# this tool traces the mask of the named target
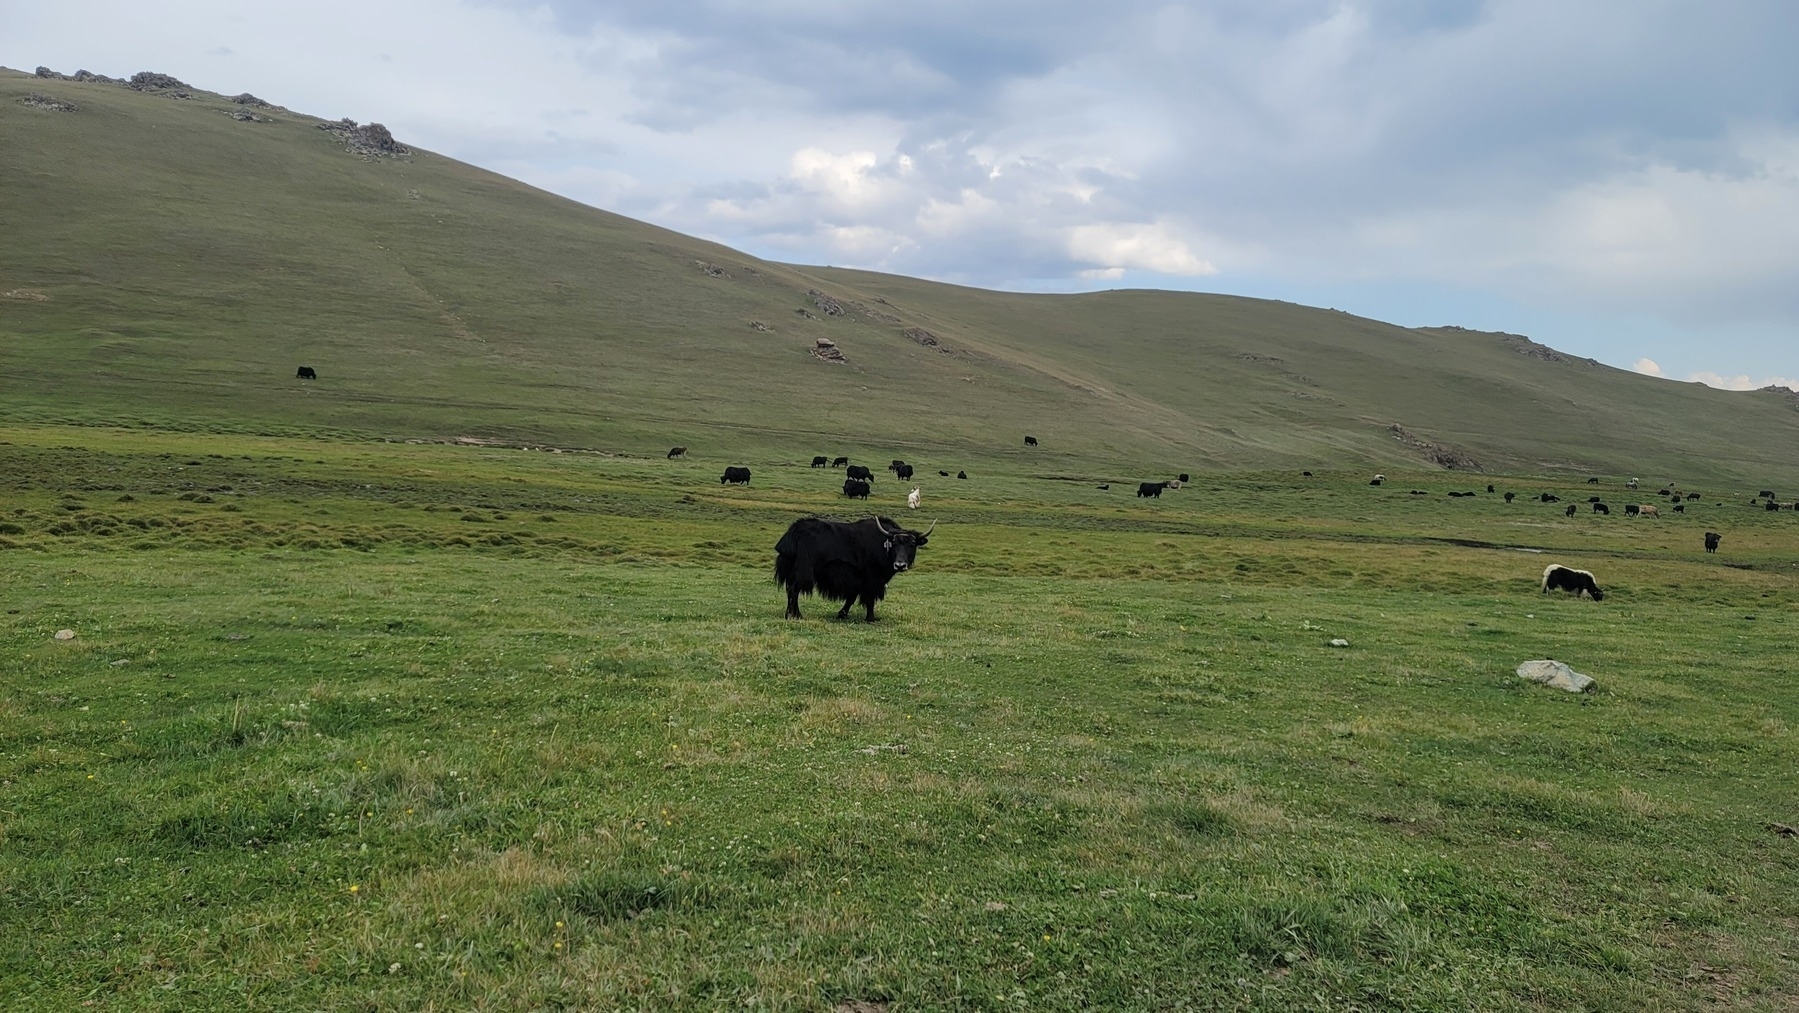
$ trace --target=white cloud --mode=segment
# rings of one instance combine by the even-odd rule
[[[1077,226],[1069,230],[1067,248],[1070,256],[1076,261],[1099,265],[1105,269],[1132,269],[1172,275],[1197,276],[1216,274],[1218,270],[1209,262],[1201,259],[1164,223],[1107,223]]]
[[[1793,389],[1799,389],[1799,380],[1776,376],[1754,381],[1746,374],[1727,377],[1714,372],[1703,371],[1687,376],[1688,381],[1702,383],[1711,387],[1724,390],[1741,391],[1755,390],[1771,386],[1778,386]]]
[[[1652,359],[1645,357],[1637,360],[1632,367],[1635,372],[1646,375],[1660,377],[1665,375],[1660,365]]]

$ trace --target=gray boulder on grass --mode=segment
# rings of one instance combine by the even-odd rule
[[[1567,664],[1547,659],[1523,661],[1516,669],[1517,676],[1571,692],[1583,692],[1595,684],[1591,677],[1574,671]]]

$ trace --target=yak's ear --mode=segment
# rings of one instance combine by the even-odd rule
[[[928,540],[928,536],[920,535],[915,538],[915,546],[923,546],[927,544]]]

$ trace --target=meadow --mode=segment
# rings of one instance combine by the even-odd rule
[[[1799,1001],[1799,689],[1792,680],[1799,517],[1748,505],[1754,489],[1707,489],[1686,515],[1633,521],[1616,477],[1601,486],[1467,474],[1205,474],[1158,500],[1137,500],[1135,480],[1169,475],[1045,474],[1012,461],[919,459],[925,506],[906,515],[902,487],[879,480],[871,506],[918,528],[940,520],[917,568],[896,578],[876,624],[830,620],[833,607],[803,600],[807,618],[783,620],[772,543],[794,516],[863,513],[811,454],[730,462],[218,432],[0,424],[0,991],[10,1009],[1789,1010]],[[1523,683],[1520,661],[1553,656],[1600,680],[1580,695]],[[1603,603],[1538,592],[1549,560],[1594,570]],[[749,488],[720,488],[721,463],[750,464]],[[1716,556],[1701,550],[1702,531],[1726,536]]]

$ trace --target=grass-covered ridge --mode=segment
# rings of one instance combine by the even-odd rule
[[[107,84],[46,80],[0,72],[0,201],[8,227],[0,252],[0,416],[14,422],[138,425],[245,433],[333,430],[397,438],[481,437],[643,454],[685,443],[712,459],[809,452],[828,439],[877,460],[932,448],[984,466],[1021,459],[1025,433],[1041,439],[1030,465],[1049,475],[1094,468],[1182,470],[1428,466],[1433,455],[1477,463],[1488,470],[1795,485],[1799,410],[1776,393],[1735,394],[1641,377],[1482,333],[1401,328],[1328,310],[1230,297],[1143,291],[1067,296],[1011,295],[850,271],[780,265],[574,203],[428,152],[366,160],[305,114],[261,109],[265,122],[234,119],[241,106],[202,90],[182,101]],[[835,341],[848,363],[832,365],[810,353],[818,337]],[[299,364],[319,370],[316,384],[293,379]],[[74,111],[27,103],[34,91]]]
[[[916,571],[899,576],[876,624],[782,620],[771,545],[794,515],[846,509],[831,471],[757,458],[750,488],[721,488],[709,463],[468,447],[14,425],[0,429],[0,991],[16,1009],[372,1008],[903,1009],[1784,1009],[1798,993],[1799,844],[1778,829],[1799,823],[1799,693],[1789,680],[1799,524],[1723,488],[1660,522],[1561,514],[1561,503],[1445,496],[1468,485],[1428,473],[1228,476],[1139,501],[1128,490],[1002,471],[928,482],[925,516],[943,518]],[[1598,693],[1578,697],[1520,682],[1511,668],[1528,657],[1558,657],[1601,679]],[[1537,592],[1546,560],[1592,568],[1609,594],[1602,604]],[[1583,501],[1593,486],[1499,477],[1495,488]],[[878,482],[873,507],[907,516],[893,482]],[[1726,532],[1718,556],[1700,550],[1704,529]]]

